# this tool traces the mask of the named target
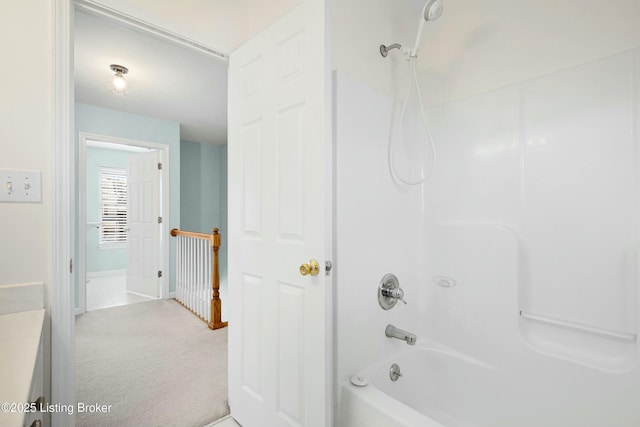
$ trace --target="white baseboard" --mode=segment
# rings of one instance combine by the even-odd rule
[[[126,291],[129,295],[130,294],[145,298],[152,300],[154,299],[158,299],[160,298],[151,297],[148,295],[143,294],[135,292],[133,292],[128,290]]]
[[[121,276],[126,275],[126,269],[121,269],[123,270],[112,270],[86,273],[86,277],[87,279],[103,277],[117,276]]]

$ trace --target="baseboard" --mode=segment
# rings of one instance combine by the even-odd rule
[[[174,291],[175,292],[170,292],[168,298],[169,299],[175,299],[176,297],[176,292]]]
[[[213,427],[217,425],[225,423],[225,425],[239,425],[231,415],[227,415],[209,424],[203,427]],[[224,422],[226,421],[227,423]]]
[[[143,294],[127,290],[125,291],[129,294],[130,294],[145,298],[152,300],[156,299],[160,299],[159,298],[151,297],[148,295]]]
[[[123,270],[112,270],[86,273],[86,278],[89,279],[103,277],[117,276],[121,276],[126,275],[126,269],[121,269]]]

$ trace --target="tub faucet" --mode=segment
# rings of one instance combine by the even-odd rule
[[[394,338],[406,341],[407,344],[411,345],[415,345],[416,340],[417,338],[415,334],[406,331],[396,327],[394,325],[388,324],[385,330],[385,335],[390,338]]]

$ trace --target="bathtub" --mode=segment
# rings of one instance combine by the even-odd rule
[[[415,427],[436,427],[471,426],[471,424],[460,424],[458,419],[453,420],[446,412],[455,397],[460,405],[460,393],[456,392],[463,381],[466,387],[468,382],[487,371],[493,370],[489,367],[435,343],[421,341],[388,359],[377,364],[358,374],[360,378],[365,378],[369,383],[365,386],[357,386],[349,382],[344,383],[341,392],[340,427]],[[389,369],[392,363],[399,364],[402,375],[395,383],[389,377]]]
[[[606,426],[629,427],[640,425],[640,411],[637,404],[640,394],[637,375],[616,375],[534,354],[528,360],[520,359],[509,367],[497,368],[432,342],[419,342],[414,346],[409,346],[393,356],[357,374],[366,379],[369,384],[361,388],[348,381],[341,386],[339,427],[602,427]],[[395,382],[389,379],[389,368],[393,362],[400,366],[402,376]]]

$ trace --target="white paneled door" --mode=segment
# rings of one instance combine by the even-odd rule
[[[153,150],[144,153],[134,154],[129,157],[127,176],[127,222],[128,226],[127,241],[127,291],[155,298],[159,297],[160,243],[160,225],[158,219],[160,215],[160,171],[158,167],[158,150]]]
[[[308,0],[231,55],[229,71],[229,300],[230,304],[229,349],[229,400],[232,414],[244,427],[265,427],[288,426],[323,427],[330,425],[331,390],[330,371],[330,280],[324,273],[329,231],[325,223],[325,203],[329,194],[325,159],[328,153],[324,15],[323,0]],[[319,261],[318,274],[314,275],[312,259]]]

